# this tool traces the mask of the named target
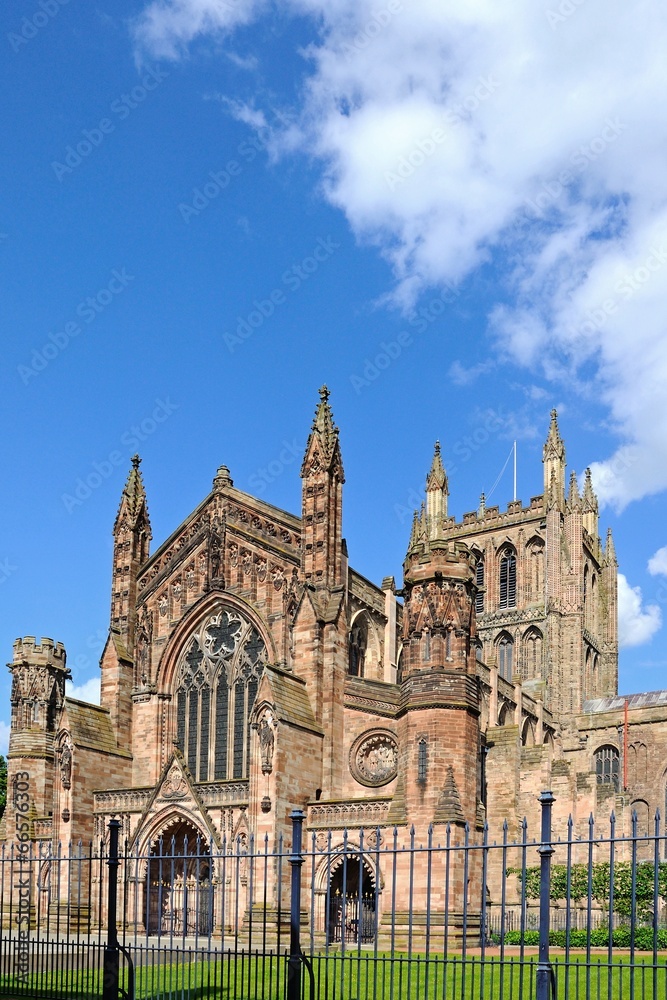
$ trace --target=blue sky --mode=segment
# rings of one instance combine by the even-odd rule
[[[259,0],[164,0],[160,3],[27,0],[2,9],[0,77],[6,114],[2,140],[0,234],[4,491],[0,559],[0,639],[8,661],[17,635],[46,635],[65,643],[76,688],[91,693],[108,618],[112,525],[132,453],[141,453],[156,547],[207,493],[218,464],[228,464],[236,485],[297,513],[300,503],[299,464],[321,383],[327,382],[341,436],[346,475],[344,527],[353,566],[373,580],[400,575],[412,507],[419,502],[436,437],[450,469],[451,511],[459,516],[490,491],[517,439],[519,497],[542,492],[541,450],[551,406],[557,406],[569,464],[580,476],[590,463],[603,505],[600,525],[614,529],[621,574],[621,692],[665,687],[667,420],[664,403],[667,374],[667,194],[664,176],[667,15],[656,4],[508,2],[504,5],[352,0],[291,0],[277,7]],[[490,498],[502,506],[512,498],[509,467]],[[7,746],[9,673],[5,674],[0,734]]]

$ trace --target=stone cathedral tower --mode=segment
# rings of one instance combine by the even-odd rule
[[[527,507],[518,500],[509,503],[505,512],[482,501],[478,511],[464,514],[461,523],[447,517],[443,531],[444,538],[465,542],[475,554],[477,595],[475,601],[479,660],[496,670],[503,681],[519,679],[525,692],[539,698],[546,708],[573,716],[581,711],[586,699],[610,696],[617,691],[618,661],[616,558],[610,532],[604,545],[598,534],[598,506],[588,469],[582,497],[573,472],[566,492],[565,448],[558,427],[556,412],[552,410],[550,426],[543,451],[544,494],[532,497]]]

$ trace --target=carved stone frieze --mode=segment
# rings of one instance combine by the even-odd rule
[[[240,524],[246,531],[249,527],[253,531],[269,538],[279,539],[283,544],[296,547],[300,546],[300,537],[295,532],[284,527],[277,527],[274,522],[263,519],[255,512],[238,505],[231,504],[228,509],[228,515],[230,522]]]
[[[235,805],[242,806],[247,804],[249,797],[249,781],[220,781],[196,784],[195,787],[203,803],[210,807]]]
[[[346,706],[367,710],[382,715],[393,717],[397,714],[398,708],[395,704],[346,692],[345,697],[345,702]]]
[[[146,592],[153,589],[168,572],[173,569],[172,563],[180,563],[185,555],[196,546],[209,526],[209,514],[205,512],[192,522],[160,557],[150,562],[148,567],[142,573],[139,579],[138,586],[142,601],[147,596]]]
[[[144,809],[153,790],[149,788],[142,788],[138,789],[125,789],[94,792],[94,813],[140,812]]]
[[[543,606],[521,609],[517,608],[485,613],[478,616],[478,630],[481,635],[483,629],[491,627],[501,627],[510,625],[514,623],[539,623],[544,621],[545,611]]]
[[[371,830],[375,827],[385,825],[391,801],[390,797],[352,802],[321,803],[313,804],[308,807],[308,813],[307,822],[308,828],[316,828],[337,829],[349,827],[363,828]]]

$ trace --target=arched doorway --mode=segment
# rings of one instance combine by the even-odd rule
[[[331,873],[328,891],[327,920],[327,943],[343,942],[350,943],[371,943],[375,941],[377,927],[376,894],[374,880],[366,865],[357,857],[351,854],[346,854],[341,857],[339,864]]]
[[[151,845],[144,883],[144,922],[148,934],[190,936],[209,935],[213,928],[213,905],[212,862],[209,844],[198,829],[185,820],[178,818]]]

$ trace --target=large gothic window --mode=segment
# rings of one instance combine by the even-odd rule
[[[512,608],[516,606],[516,556],[513,550],[507,548],[501,557],[499,568],[499,605],[500,609]]]
[[[177,725],[177,742],[195,779],[200,781],[246,778],[248,773],[250,737],[249,717],[266,660],[266,647],[254,625],[239,612],[230,608],[222,608],[203,622],[186,643],[176,676],[175,694]]]

